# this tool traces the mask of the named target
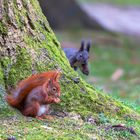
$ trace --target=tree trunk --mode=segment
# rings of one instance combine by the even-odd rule
[[[127,107],[123,105],[119,102],[112,99],[99,91],[81,79],[78,75],[70,66],[62,50],[61,49],[60,45],[50,27],[45,17],[42,13],[37,0],[1,0],[0,3],[0,30],[1,34],[0,39],[0,88],[3,89],[16,86],[17,82],[29,76],[33,73],[56,69],[62,69],[62,74],[60,82],[61,86],[62,100],[59,106],[59,110],[74,111],[80,114],[84,117],[90,115],[91,115],[98,119],[99,114],[102,113],[109,117],[119,118],[125,120],[129,118],[133,118],[138,119],[139,115]],[[0,90],[1,95],[3,92]]]

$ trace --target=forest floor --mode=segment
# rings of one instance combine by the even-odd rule
[[[67,116],[63,117],[55,117],[55,119],[51,121],[45,120],[41,121],[33,118],[27,117],[22,116],[21,114],[16,111],[11,109],[12,108],[3,108],[3,112],[1,109],[0,120],[0,140],[53,140],[104,140],[138,140],[140,139],[139,134],[140,131],[139,128],[140,123],[138,121],[128,120],[126,124],[124,121],[116,120],[112,118],[111,120],[108,118],[103,115],[105,114],[100,114],[100,123],[96,123],[92,117],[88,120],[81,118],[80,115],[76,114],[73,112],[67,114]]]

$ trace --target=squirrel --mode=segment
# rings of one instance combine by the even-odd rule
[[[85,44],[85,42],[83,41],[81,41],[81,46],[79,50],[75,48],[64,48],[63,51],[65,52],[66,56],[67,57],[72,68],[74,68],[75,72],[77,69],[77,68],[81,68],[79,69],[81,70],[83,74],[88,75],[89,73],[88,65],[89,53],[91,45],[91,43],[89,40],[86,46],[86,48],[84,48]]]
[[[19,109],[22,113],[23,115],[27,116],[36,117],[43,116],[48,113],[49,109],[49,105],[47,104],[55,103],[59,103],[60,101],[60,87],[58,81],[60,76],[60,72],[56,71],[48,71],[50,72],[46,72],[38,74],[33,75],[26,79],[20,82],[15,90],[11,95],[7,95],[6,98],[6,102],[7,100],[8,104],[15,108]]]

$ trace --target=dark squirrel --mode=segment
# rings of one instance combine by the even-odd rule
[[[81,68],[79,69],[81,70],[83,74],[87,75],[89,74],[88,61],[89,57],[89,53],[91,45],[91,43],[92,42],[88,41],[85,48],[85,41],[82,41],[81,44],[81,48],[80,46],[79,50],[75,48],[64,48],[63,51],[65,52],[66,56],[67,57],[72,68],[74,68],[74,70],[77,70],[77,68]]]

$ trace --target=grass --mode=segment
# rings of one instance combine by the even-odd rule
[[[95,56],[95,57],[93,64],[91,59],[90,68],[92,69],[91,74],[92,77],[93,75],[98,78],[97,79],[98,82],[95,82],[95,83],[98,87],[102,89],[107,89],[104,91],[106,91],[113,94],[115,93],[117,95],[114,95],[122,98],[129,99],[135,101],[139,104],[140,104],[140,97],[139,92],[140,92],[138,76],[140,71],[139,62],[138,60],[140,60],[138,52],[139,52],[139,48],[126,48],[125,46],[119,47],[115,46],[117,47],[108,46],[106,47],[100,46],[95,46],[94,52]],[[112,81],[111,78],[112,74],[119,68],[120,68],[124,71],[124,75],[117,81]],[[88,82],[92,81],[92,78],[86,80],[90,81]]]
[[[41,121],[31,118],[23,117],[19,114],[15,116],[10,117],[6,116],[3,119],[1,116],[0,123],[0,139],[5,139],[13,137],[19,140],[40,140],[44,139],[49,140],[70,140],[74,139],[79,140],[90,140],[94,138],[94,139],[101,140],[102,138],[106,139],[111,140],[112,138],[118,140],[118,139],[125,140],[129,140],[138,139],[138,136],[130,134],[128,131],[116,131],[111,129],[107,130],[107,128],[111,125],[117,124],[123,122],[116,120],[112,119],[110,120],[111,124],[109,123],[108,118],[105,117],[104,114],[100,114],[101,123],[97,125],[96,124],[92,124],[86,120],[82,120],[82,119],[77,117],[78,115],[74,113],[70,113],[68,117],[62,118],[58,118],[52,121],[46,121],[48,120]],[[126,125],[126,126],[136,128],[140,125],[136,123],[131,120],[130,119]],[[136,130],[134,131],[138,131],[140,130]]]

